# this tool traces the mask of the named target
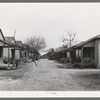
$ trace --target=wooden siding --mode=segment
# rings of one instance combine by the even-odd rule
[[[21,56],[20,54],[20,50],[15,50],[15,59],[16,59],[20,60]]]
[[[4,46],[4,43],[0,42],[0,45],[1,47]]]
[[[11,49],[13,48],[6,48],[4,46],[3,51],[3,56],[4,58],[8,58],[8,53],[9,53],[9,57],[12,58]],[[9,49],[11,50],[9,51],[8,49]]]

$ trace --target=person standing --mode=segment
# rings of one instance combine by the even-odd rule
[[[37,66],[37,62],[38,62],[36,58],[35,61],[34,61],[36,66]]]

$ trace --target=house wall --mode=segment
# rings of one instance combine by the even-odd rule
[[[97,66],[97,68],[100,68],[100,39],[97,39],[95,42],[95,66]]]
[[[3,49],[4,48],[0,47],[0,64],[3,64],[3,58],[2,60],[3,56]]]
[[[81,50],[77,49],[76,52],[76,57],[81,57]]]
[[[8,57],[8,53],[9,51],[9,56],[11,59],[12,55],[11,53],[11,49],[10,47],[8,51],[8,48],[5,48],[4,46],[3,51],[3,57],[9,58]]]
[[[20,55],[20,50],[15,50],[15,59],[16,59],[20,60],[21,56]]]
[[[90,41],[90,42],[86,44],[81,47],[81,67],[86,66],[90,66],[95,64],[95,59],[89,58],[84,58],[83,53],[84,55],[84,49],[82,48],[90,47],[94,47],[95,49],[95,40],[94,40]],[[94,53],[95,55],[95,52]]]
[[[4,46],[4,43],[0,42],[0,46]]]
[[[27,62],[28,58],[28,56],[27,51],[23,50],[22,53],[22,57],[21,58],[23,62]]]
[[[3,50],[2,46],[4,46],[4,43],[2,42],[0,42],[0,48],[1,46],[0,50],[1,48],[0,53],[0,64],[3,64]],[[0,30],[0,40],[3,40],[4,41],[3,35]]]
[[[67,56],[69,59],[70,55],[70,52],[67,52]]]

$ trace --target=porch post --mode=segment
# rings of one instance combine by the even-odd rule
[[[95,56],[94,54],[95,60],[95,65],[98,70],[99,65],[98,67],[98,41],[96,39],[95,44]]]
[[[19,52],[20,50],[20,65],[22,62],[22,50],[20,48]]]
[[[78,50],[78,58],[79,56],[79,48]]]
[[[83,47],[81,47],[81,68],[83,68],[83,55],[84,51],[83,53]]]
[[[10,48],[8,46],[8,68],[6,69],[10,69]]]
[[[17,68],[16,67],[16,56],[15,58],[16,54],[16,50],[14,46],[14,56],[13,67]]]
[[[78,65],[79,63],[79,48],[78,50]]]
[[[96,40],[95,49],[95,64],[97,65],[97,69],[100,69],[100,40]]]

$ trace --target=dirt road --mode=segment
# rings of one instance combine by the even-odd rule
[[[91,80],[86,80],[84,76],[82,80],[82,76],[85,75],[87,74],[85,73],[89,73],[88,75],[92,73],[96,73],[98,74],[100,70],[92,69],[88,70],[84,69],[67,69],[63,68],[63,65],[55,61],[47,60],[48,59],[43,59],[38,61],[38,65],[36,66],[33,61],[32,63],[27,63],[21,66],[16,70],[6,71],[8,70],[0,70],[0,90],[7,91],[78,91],[91,90],[95,90],[99,89],[100,91],[100,88],[94,88],[94,87],[93,83],[91,86]],[[90,79],[90,77],[88,78]],[[87,81],[87,85],[86,83]],[[89,86],[90,84],[90,88]]]

